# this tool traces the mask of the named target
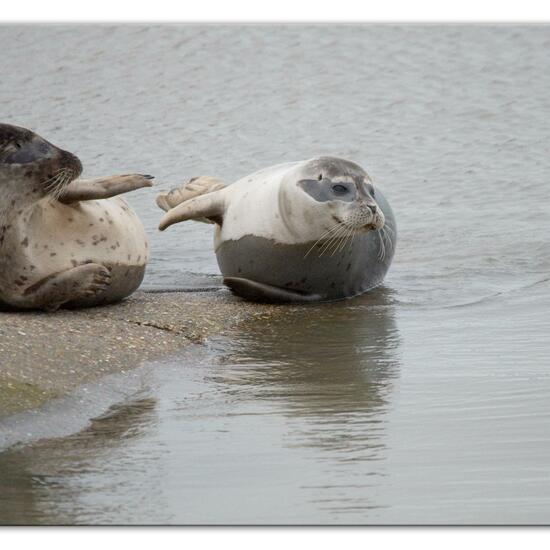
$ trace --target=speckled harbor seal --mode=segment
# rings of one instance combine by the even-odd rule
[[[175,223],[187,220],[198,220],[216,223],[215,248],[218,263],[226,283],[237,295],[256,301],[283,302],[330,301],[356,296],[380,284],[390,266],[396,244],[396,224],[391,208],[381,192],[373,187],[371,179],[361,167],[352,162],[332,157],[318,157],[310,160],[283,164],[264,169],[228,185],[217,179],[208,177],[196,178],[179,188],[157,197],[157,204],[167,212],[158,227],[162,230]]]
[[[119,300],[131,294],[142,282],[148,257],[148,246],[145,231],[138,218],[123,198],[115,195],[151,185],[152,176],[128,175],[88,180],[77,180],[82,171],[82,165],[76,156],[53,145],[27,129],[0,123],[0,304],[3,308],[54,310],[62,306],[75,307],[103,304]]]

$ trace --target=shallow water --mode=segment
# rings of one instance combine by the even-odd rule
[[[549,355],[550,255],[547,189],[550,160],[550,27],[498,26],[268,26],[0,27],[0,44],[4,50],[0,99],[4,120],[30,127],[80,155],[88,175],[135,171],[156,174],[160,189],[204,172],[231,180],[267,165],[329,153],[350,158],[364,166],[392,204],[399,228],[398,249],[384,287],[353,301],[309,307],[289,306],[279,319],[248,326],[143,370],[148,390],[75,436],[0,453],[0,523],[547,523],[550,510],[550,386]],[[161,214],[152,204],[152,191],[143,190],[129,196],[151,235],[153,256],[145,283],[147,288],[194,287],[218,273],[212,249],[212,227],[185,223],[160,234],[154,230]]]

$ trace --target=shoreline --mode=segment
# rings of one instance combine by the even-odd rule
[[[90,387],[94,387],[94,402],[83,408],[88,420],[126,397],[118,392],[111,395],[109,378],[127,375],[142,365],[159,360],[195,344],[204,343],[210,336],[219,335],[241,323],[271,316],[277,310],[277,306],[247,302],[234,296],[226,289],[208,291],[178,292],[138,291],[123,302],[106,306],[75,310],[60,310],[54,313],[32,312],[4,312],[0,314],[0,450],[29,438],[43,416],[38,411],[56,410],[57,424],[63,424],[64,409],[72,412],[66,419],[67,429],[79,416],[78,403],[84,404]],[[55,427],[64,435],[68,435],[62,425]],[[140,391],[137,385],[133,390],[129,386],[127,393]]]

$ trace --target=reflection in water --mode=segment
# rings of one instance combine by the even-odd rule
[[[291,308],[282,315],[264,324],[253,323],[238,329],[238,333],[217,344],[221,355],[221,366],[212,378],[238,399],[246,398],[263,402],[267,401],[282,409],[289,419],[298,419],[306,424],[307,436],[302,442],[330,450],[343,451],[349,459],[351,451],[360,455],[369,449],[368,438],[374,435],[386,397],[391,388],[391,379],[397,375],[397,360],[395,351],[398,344],[398,336],[393,317],[389,290],[379,289],[350,302]]]
[[[234,401],[253,404],[253,414],[266,414],[266,406],[275,414],[283,414],[286,419],[287,429],[284,444],[301,452],[308,451],[309,459],[323,464],[323,474],[310,488],[315,490],[313,500],[326,509],[349,512],[353,509],[360,513],[371,507],[368,476],[383,475],[383,466],[372,462],[384,457],[385,413],[393,379],[399,375],[397,350],[399,339],[391,303],[391,292],[387,289],[379,289],[352,301],[324,305],[289,308],[283,315],[263,324],[254,323],[241,328],[230,339],[216,343],[221,357],[220,364],[211,377]],[[346,486],[345,496],[336,490]],[[242,403],[235,415],[241,414]]]
[[[78,509],[74,505],[88,489],[82,481],[88,475],[93,475],[95,469],[101,468],[101,462],[107,460],[111,448],[126,444],[131,439],[142,437],[155,417],[155,399],[143,398],[113,407],[104,415],[93,420],[89,428],[73,436],[37,444],[19,449],[15,448],[0,454],[0,524],[78,524]]]

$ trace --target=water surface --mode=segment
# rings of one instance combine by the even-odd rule
[[[289,306],[278,319],[244,327],[143,370],[148,390],[97,420],[84,433],[0,453],[0,523],[547,523],[550,510],[550,389],[549,354],[550,263],[548,185],[550,162],[550,30],[547,26],[176,26],[0,27],[2,79],[0,98],[4,121],[27,126],[80,155],[87,175],[135,171],[156,174],[160,189],[204,172],[232,181],[263,166],[325,154],[351,158],[365,167],[393,206],[399,229],[398,249],[384,287],[353,301],[307,307]],[[160,235],[155,229],[161,212],[154,208],[150,189],[128,196],[150,233],[153,253],[145,288],[191,288],[219,273],[212,250],[212,227],[195,223],[181,224]]]

